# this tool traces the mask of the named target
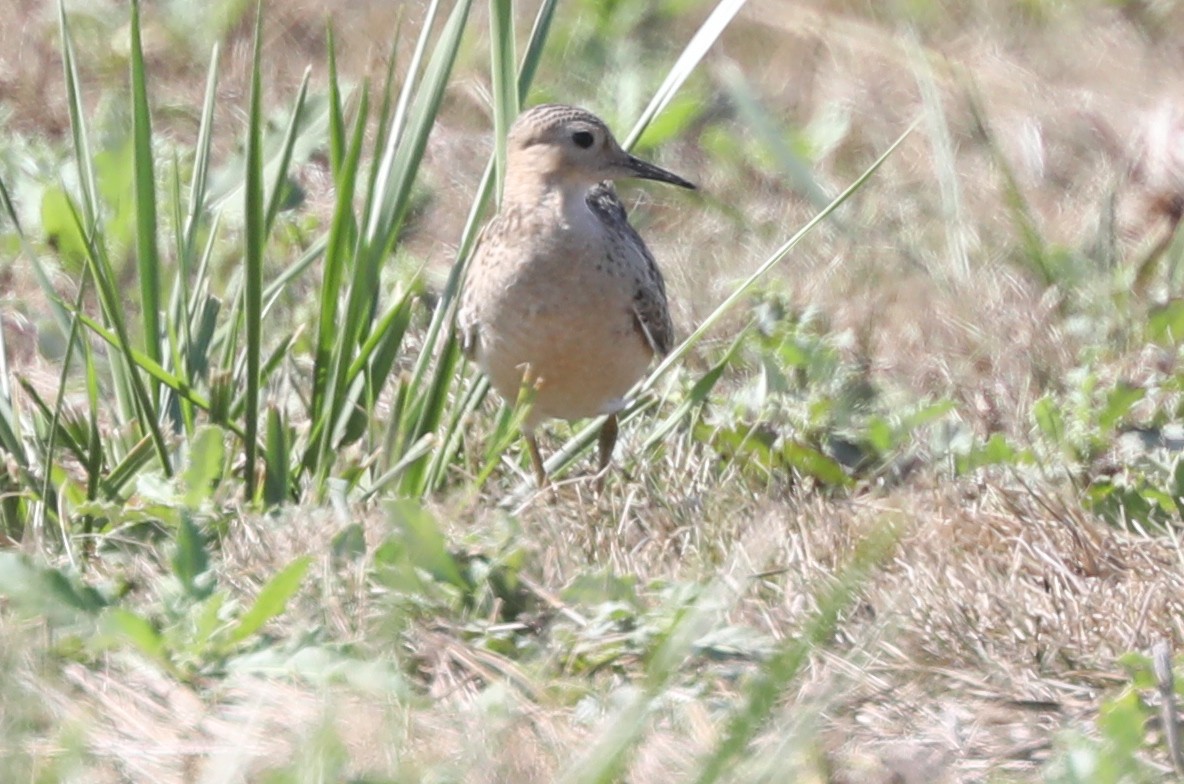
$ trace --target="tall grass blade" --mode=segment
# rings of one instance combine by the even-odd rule
[[[545,43],[549,34],[558,0],[545,0],[540,6],[537,12],[528,41],[526,50],[519,68],[517,85],[518,89],[518,102],[520,106],[525,103],[542,57]]]
[[[290,458],[290,446],[287,428],[280,410],[275,406],[269,406],[267,414],[267,431],[265,461],[266,471],[263,492],[264,504],[269,507],[278,505],[290,500],[291,489],[289,464]]]
[[[628,150],[639,140],[652,120],[663,111],[718,38],[745,4],[747,0],[720,0],[704,22],[692,37],[626,138],[623,146]]]
[[[147,429],[150,442],[159,457],[162,469],[166,476],[172,476],[171,460],[152,398],[140,375],[136,372],[134,358],[136,350],[132,344],[123,314],[124,303],[117,278],[112,269],[104,247],[89,235],[85,244],[85,258],[90,274],[95,281],[104,316],[113,329],[120,353],[109,357],[116,397],[128,397],[131,401],[131,409],[125,418],[137,422],[141,430]],[[69,200],[71,218],[80,232],[82,218],[75,207],[73,201]],[[95,372],[94,364],[87,352],[87,372]],[[97,422],[98,416],[97,401],[93,401],[91,415]]]
[[[518,113],[519,100],[515,67],[515,48],[513,24],[513,0],[490,0],[490,15],[491,65],[497,182],[497,193],[502,194],[506,172],[506,146],[505,141],[510,125]]]
[[[58,0],[59,29],[62,41],[62,53],[73,145],[81,190],[81,202],[84,219],[82,223],[88,236],[94,231],[100,219],[98,192],[86,125],[77,69],[77,62],[72,35],[70,34],[64,0]]]
[[[911,134],[920,120],[915,120],[858,178],[775,251],[716,307],[691,334],[680,343],[639,385],[637,392],[641,393],[652,389],[659,378],[675,364],[733,307],[808,234],[826,219],[864,185],[867,181]]]
[[[189,191],[188,213],[183,233],[183,249],[180,257],[184,272],[188,271],[187,265],[195,252],[201,220],[207,206],[207,194],[212,145],[215,102],[218,80],[218,61],[220,48],[216,43],[212,50],[207,77],[197,140],[194,155],[193,171]]]
[[[338,75],[335,38],[331,23],[327,26],[326,39],[328,66],[329,111],[329,151],[330,171],[335,182],[339,179],[346,149],[345,130],[345,113]]]
[[[244,411],[245,489],[247,500],[254,500],[256,492],[256,459],[258,447],[259,399],[262,382],[261,373],[263,269],[266,232],[264,200],[262,132],[263,127],[261,85],[262,7],[257,10],[251,77],[247,138],[245,197],[244,309],[246,352]]]
[[[337,175],[337,200],[327,239],[320,297],[320,311],[315,345],[313,387],[310,405],[311,429],[309,450],[305,460],[305,466],[321,465],[322,477],[326,477],[328,457],[332,449],[328,425],[334,411],[339,379],[338,374],[331,372],[335,362],[349,352],[351,344],[346,336],[352,331],[338,324],[338,311],[348,257],[356,242],[357,233],[352,206],[368,114],[368,92],[364,89],[355,121],[353,134]]]
[[[394,110],[394,114],[389,123],[384,122],[381,129],[385,134],[378,148],[385,150],[371,188],[389,178],[393,155],[403,136],[412,99],[416,94],[415,85],[424,83],[419,75],[440,8],[440,0],[431,0],[423,19],[421,31],[412,54]],[[389,97],[393,81],[396,53],[392,47],[385,95]],[[371,225],[375,222],[376,215],[372,210],[380,206],[376,203],[371,205],[367,212]],[[375,190],[376,195],[384,195],[385,188],[380,187]],[[386,114],[387,107],[383,105],[382,115]],[[468,14],[468,1],[463,14]],[[453,13],[460,10],[459,2]],[[433,52],[440,50],[439,42]],[[440,40],[445,40],[442,33]]]
[[[456,4],[439,34],[419,82],[412,91],[409,81],[405,84],[368,201],[370,208],[361,233],[345,311],[345,323],[338,326],[338,336],[326,386],[326,402],[317,415],[322,425],[340,422],[346,400],[344,395],[350,387],[347,376],[356,347],[367,340],[366,331],[372,327],[378,303],[379,268],[392,249],[410,204],[410,195],[458,50],[471,4],[469,0]],[[432,407],[414,406],[417,426],[408,430],[414,437],[403,439],[403,443],[409,443],[433,428],[438,416]],[[425,48],[430,29],[425,25],[416,51],[418,57]],[[384,380],[371,374],[365,382],[373,389],[380,387]],[[325,441],[331,434],[327,429],[322,436],[321,453],[324,457],[332,444]],[[413,381],[413,389],[429,388]],[[327,469],[322,460],[321,477]],[[430,338],[424,345],[434,346]]]
[[[264,236],[271,232],[288,189],[288,171],[292,158],[296,140],[300,129],[300,123],[307,97],[311,68],[306,67],[281,146],[279,161],[275,173],[275,177],[267,203],[264,226]]]
[[[432,126],[435,120],[447,81],[455,61],[472,0],[459,0],[441,31],[406,114],[405,124],[398,109],[393,124],[404,131],[392,135],[383,156],[383,168],[374,186],[380,195],[367,221],[366,244],[368,253],[385,256],[390,250],[409,205],[408,197],[418,171]]]
[[[156,186],[151,124],[141,40],[139,0],[133,0],[131,7],[131,68],[134,190],[136,225],[136,248],[145,349],[149,357],[160,364],[162,331],[160,326],[161,302],[160,264],[157,237]],[[154,401],[160,391],[154,387]]]
[[[412,407],[419,410],[413,427],[402,434],[402,443],[415,443],[419,436],[438,427],[444,415],[443,406],[450,401],[437,396],[438,391],[455,390],[453,374],[462,361],[451,325],[455,317],[456,300],[467,264],[477,240],[482,214],[494,189],[495,163],[492,158],[483,175],[461,236],[460,247],[425,337],[425,350],[419,357],[410,382],[411,389],[424,389],[427,383],[432,391],[432,405],[417,405]],[[541,5],[537,13],[516,82],[517,105],[521,105],[528,93],[550,29],[556,3],[552,0]],[[441,433],[444,448],[432,458],[433,468],[419,464],[410,468],[404,480],[404,489],[419,493],[438,485],[443,480],[444,472],[461,440],[455,432]],[[487,387],[474,388],[474,396],[452,396],[451,405],[466,408],[478,405]],[[455,412],[450,420],[457,428],[461,419]]]

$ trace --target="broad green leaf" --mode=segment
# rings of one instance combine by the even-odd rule
[[[168,662],[168,657],[164,642],[159,632],[147,619],[127,609],[120,607],[113,607],[103,615],[101,634],[110,639],[101,641],[101,645],[111,641],[129,644],[150,658],[159,662]]]
[[[1108,393],[1106,400],[1098,417],[1098,428],[1107,433],[1120,423],[1130,412],[1133,407],[1145,397],[1145,390],[1140,387],[1136,387],[1125,384],[1119,384]]]
[[[82,583],[77,577],[69,576],[60,570],[38,565],[22,554],[11,552],[0,552],[0,596],[21,612],[43,616],[52,623],[64,625],[77,622],[89,616],[94,616],[106,606],[106,602],[98,592]]]
[[[196,432],[190,443],[188,464],[181,478],[185,489],[184,502],[188,508],[196,508],[209,498],[217,481],[221,479],[224,470],[225,450],[225,432],[217,426],[204,426]]]
[[[417,567],[426,571],[436,579],[449,583],[463,590],[467,590],[469,585],[462,575],[453,557],[447,552],[445,538],[435,518],[416,501],[408,498],[389,502],[386,507],[392,524],[402,535],[403,544],[409,561]]]
[[[207,597],[213,590],[212,581],[208,579],[209,560],[202,534],[187,514],[182,514],[177,531],[175,548],[172,563],[174,574],[187,594],[193,598],[200,599]]]
[[[1152,308],[1148,316],[1147,333],[1150,340],[1163,345],[1174,346],[1184,342],[1184,300],[1178,299]]]
[[[86,253],[86,245],[82,229],[73,216],[73,211],[67,195],[61,187],[55,186],[44,189],[41,206],[41,225],[47,242],[57,250],[68,269],[76,274],[81,269]]]
[[[780,449],[780,456],[787,466],[804,475],[812,477],[825,485],[842,487],[850,485],[852,481],[839,463],[813,448],[789,439]]]
[[[228,642],[232,645],[242,642],[255,633],[266,623],[284,612],[288,602],[298,590],[311,563],[311,556],[300,556],[272,578],[261,590],[253,605],[241,618],[230,634]]]

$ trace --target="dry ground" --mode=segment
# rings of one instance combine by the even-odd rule
[[[923,17],[915,38],[877,3],[753,0],[704,66],[707,96],[722,96],[728,68],[739,68],[781,121],[800,128],[830,111],[848,115],[851,129],[817,165],[817,180],[836,192],[921,113],[924,124],[844,212],[845,225],[817,232],[781,266],[776,285],[796,306],[819,310],[875,383],[912,396],[953,399],[959,420],[980,437],[999,432],[1024,439],[1034,399],[1058,389],[1105,326],[1064,319],[1060,291],[1016,260],[1019,237],[998,161],[974,125],[974,94],[1041,232],[1052,244],[1089,248],[1116,192],[1124,231],[1115,262],[1120,265],[1164,229],[1142,192],[1122,184],[1144,116],[1173,95],[1170,75],[1184,72],[1184,13],[1174,4],[1030,4],[1027,17],[1012,2],[964,3]],[[1085,512],[1080,499],[1054,479],[1021,484],[1007,471],[952,480],[941,465],[926,467],[901,486],[835,496],[796,488],[755,489],[739,476],[635,465],[595,502],[584,487],[564,487],[554,504],[536,498],[517,514],[531,544],[531,578],[555,596],[578,575],[606,567],[646,583],[721,578],[739,592],[726,618],[776,640],[795,635],[812,608],[810,597],[868,532],[895,525],[901,538],[827,651],[817,655],[761,742],[806,780],[901,782],[1035,780],[1062,728],[1090,726],[1103,695],[1125,682],[1115,658],[1163,639],[1184,646],[1182,557],[1173,539],[1117,532]],[[79,781],[217,781],[248,777],[340,742],[351,771],[426,770],[444,764],[462,781],[550,781],[600,730],[600,713],[588,718],[506,658],[469,647],[453,631],[417,622],[405,642],[428,698],[413,701],[256,675],[233,676],[209,691],[190,688],[119,658],[103,669],[72,665],[59,672],[39,655],[42,631],[1,620],[0,661],[39,706],[0,705],[0,720],[43,730],[27,752],[48,756],[85,748],[95,763]],[[680,328],[688,329],[813,211],[776,170],[721,168],[692,135],[660,151],[663,163],[701,183],[702,206],[655,190],[628,195],[646,208],[646,232],[666,270]],[[224,542],[219,570],[245,595],[298,553],[316,553],[317,585],[291,613],[295,626],[328,617],[333,637],[355,640],[381,624],[386,605],[324,554],[343,522],[325,511],[290,510],[277,520],[244,519]],[[479,76],[459,74],[426,166],[433,197],[416,224],[409,253],[445,270],[489,145]],[[66,123],[50,11],[34,0],[1,1],[0,96],[7,130],[61,137]],[[717,712],[690,693],[664,706],[628,775],[633,783],[670,781],[718,737]],[[290,95],[305,65],[324,62],[317,3],[271,3],[268,9],[267,84],[276,101]],[[346,74],[375,73],[397,14],[384,2],[350,2],[333,6]],[[437,499],[437,512],[458,539],[502,524],[497,497]],[[608,99],[598,77],[556,54],[540,73],[541,90],[572,89],[593,110]],[[205,66],[166,61],[160,103],[197,105]],[[1159,358],[1137,345],[1108,353],[1105,372],[1136,379],[1155,373]],[[16,270],[0,300],[12,325],[36,311],[35,292]],[[241,96],[249,30],[228,35],[225,97]],[[492,699],[482,687],[505,677],[499,722],[472,720],[474,703]],[[647,55],[666,64],[693,26],[689,21]],[[359,509],[372,542],[383,538],[382,515]],[[149,587],[160,567],[147,559],[136,567]],[[596,690],[620,686],[619,675],[595,675]],[[721,675],[714,699],[734,692]],[[746,134],[739,117],[724,127]]]

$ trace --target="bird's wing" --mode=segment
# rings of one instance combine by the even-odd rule
[[[636,249],[644,260],[644,275],[638,282],[633,297],[633,309],[638,330],[654,352],[661,357],[667,355],[674,344],[674,329],[670,315],[663,276],[654,258],[640,236],[627,220],[627,213],[614,188],[610,182],[603,182],[590,190],[587,199],[588,205],[609,228],[622,234],[626,240],[626,244]]]
[[[475,291],[476,286],[475,273],[479,274],[486,246],[485,241],[494,229],[492,228],[498,219],[496,217],[484,225],[478,234],[473,247],[461,286],[460,302],[456,317],[456,321],[462,352],[470,361],[475,361],[477,348],[479,323],[476,312]]]

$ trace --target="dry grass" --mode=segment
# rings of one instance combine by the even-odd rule
[[[571,574],[609,564],[653,582],[697,580],[714,573],[740,591],[726,621],[758,630],[772,640],[795,634],[810,609],[813,589],[835,571],[867,531],[895,523],[902,534],[891,560],[860,590],[858,603],[827,650],[817,654],[761,743],[797,742],[802,776],[829,775],[832,781],[967,781],[1008,772],[1026,779],[1051,755],[1054,734],[1091,718],[1102,693],[1122,682],[1114,657],[1163,637],[1180,642],[1181,556],[1171,543],[1098,527],[989,486],[961,486],[846,501],[803,497],[781,501],[755,500],[741,512],[722,571],[707,570],[691,558],[653,558],[614,542],[595,555],[583,556],[587,508],[571,494],[531,509],[521,521],[527,531],[566,531],[565,542],[538,541],[536,582],[558,592]],[[350,775],[445,768],[464,781],[549,781],[596,735],[628,668],[584,680],[570,674],[549,681],[429,618],[416,621],[399,647],[384,654],[418,661],[419,696],[408,700],[395,691],[306,682],[248,672],[188,687],[121,655],[96,668],[77,665],[36,674],[24,665],[17,691],[42,694],[41,711],[67,738],[76,731],[93,765],[91,780],[214,781],[257,779],[263,771],[341,743]],[[316,553],[313,587],[289,618],[298,628],[324,627],[328,637],[381,649],[393,607],[326,554],[342,522],[294,511],[277,520],[243,523],[223,543],[220,571],[246,596],[297,553]],[[716,702],[733,694],[735,678],[755,665],[743,659],[698,665],[685,683],[671,691],[631,768],[630,782],[668,781],[716,741]],[[658,522],[633,512],[621,523],[625,538]],[[676,530],[650,544],[654,553],[679,550]],[[376,515],[364,521],[373,542],[385,536],[385,524]],[[590,703],[557,698],[566,688],[601,696]],[[136,580],[158,585],[141,560]],[[481,525],[469,512],[459,514],[457,526]],[[23,752],[50,756],[55,746],[36,745]]]

